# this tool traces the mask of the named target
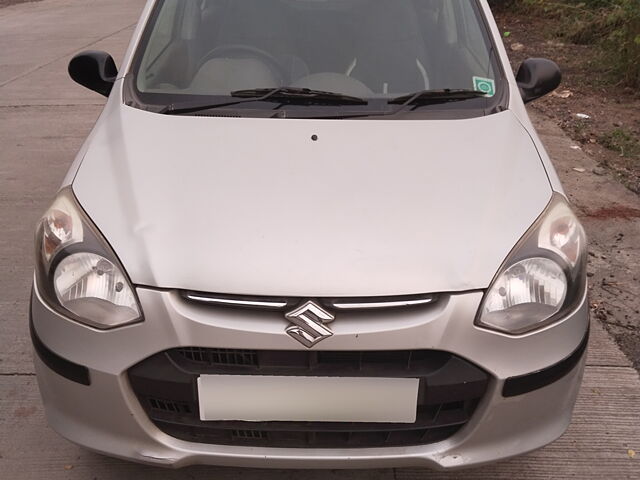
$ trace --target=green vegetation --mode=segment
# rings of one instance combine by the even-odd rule
[[[555,34],[574,43],[597,45],[601,51],[600,60],[606,67],[613,82],[632,87],[640,88],[640,0],[567,0],[563,1],[541,0],[493,0],[491,4],[497,8],[507,8],[517,11],[563,19],[561,26]]]
[[[632,133],[625,129],[621,128],[617,128],[601,135],[599,139],[600,144],[609,149],[618,152],[623,157],[631,157],[640,156],[640,141]]]

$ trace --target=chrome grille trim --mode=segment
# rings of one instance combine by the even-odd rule
[[[390,296],[386,297],[350,297],[312,298],[318,304],[330,310],[341,311],[358,311],[392,309],[396,309],[425,306],[436,303],[441,297],[437,294],[420,294],[418,295]],[[190,302],[214,306],[237,308],[258,309],[276,311],[283,311],[297,307],[313,297],[274,297],[219,294],[213,294],[189,291],[183,291],[179,293],[182,298]]]
[[[435,295],[425,295],[423,298],[400,300],[377,301],[373,298],[370,302],[364,301],[356,301],[352,302],[346,301],[338,301],[330,302],[330,305],[337,310],[353,310],[374,309],[397,308],[426,305],[435,302],[437,298]]]
[[[250,300],[234,299],[211,296],[205,296],[191,293],[187,293],[182,296],[190,301],[226,306],[230,306],[252,308],[266,308],[280,310],[289,304],[285,301],[266,301]]]

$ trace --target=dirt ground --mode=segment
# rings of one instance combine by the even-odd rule
[[[589,256],[590,297],[592,314],[601,321],[636,367],[640,370],[640,212],[638,197],[640,193],[640,94],[630,89],[615,85],[605,67],[598,62],[597,50],[591,46],[567,43],[554,34],[554,20],[499,13],[497,19],[515,70],[522,60],[529,57],[544,57],[556,60],[563,72],[563,84],[556,92],[531,104],[531,111],[561,127],[576,144],[569,146],[575,153],[584,152],[592,162],[588,165],[578,164],[559,167],[559,173],[568,191],[573,191],[572,200],[588,231],[590,243]],[[636,195],[631,195],[613,191],[606,179],[613,177]]]
[[[554,19],[533,17],[502,12],[498,14],[498,22],[503,32],[507,32],[504,39],[515,70],[524,58],[533,57],[551,58],[559,64],[563,72],[563,83],[557,91],[533,104],[535,109],[554,119],[585,152],[598,160],[601,168],[609,171],[631,190],[640,195],[640,92],[617,85],[605,66],[599,59],[597,50],[594,46],[568,43],[556,34],[561,25],[554,24]]]

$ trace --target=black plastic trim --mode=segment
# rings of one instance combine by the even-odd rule
[[[128,370],[128,376],[131,387],[149,418],[164,433],[185,441],[207,444],[283,448],[365,448],[424,445],[442,441],[458,432],[472,417],[490,382],[489,374],[478,367],[448,352],[427,350],[369,351],[246,350],[192,347],[182,347],[161,352],[146,359]],[[295,421],[246,422],[242,421],[200,421],[197,380],[200,375],[248,375],[273,376],[419,378],[416,422],[409,424]]]
[[[589,330],[578,348],[569,356],[560,362],[550,367],[540,370],[536,372],[520,376],[508,378],[505,382],[502,393],[503,397],[512,397],[522,395],[547,386],[559,380],[564,377],[575,368],[583,357],[587,348],[589,337]]]
[[[71,381],[87,386],[91,385],[89,370],[87,367],[74,363],[63,358],[58,355],[45,346],[38,336],[35,330],[32,317],[31,308],[29,314],[30,331],[32,343],[35,351],[42,362],[50,369],[59,375]]]

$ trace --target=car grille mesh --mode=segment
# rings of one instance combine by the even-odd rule
[[[213,369],[219,374],[265,374],[273,369],[273,374],[279,374],[281,370],[298,371],[302,374],[306,375],[313,371],[329,373],[334,373],[338,376],[368,372],[373,376],[379,376],[387,370],[407,372],[411,371],[418,372],[439,365],[444,365],[450,358],[448,354],[426,350],[382,351],[279,351],[196,348],[191,347],[172,350],[167,353],[172,360],[183,368],[202,374],[208,374]]]
[[[220,349],[192,347],[174,349],[152,356],[128,371],[130,383],[141,404],[152,422],[165,433],[182,440],[207,444],[293,448],[361,448],[420,445],[442,441],[459,431],[470,419],[487,388],[488,375],[477,367],[449,353],[429,350],[383,351],[283,351]],[[237,375],[321,376],[404,378],[420,378],[417,418],[414,424],[370,423],[201,421],[197,395],[197,377],[204,374]]]
[[[247,350],[213,349],[191,347],[185,348],[177,349],[176,353],[186,360],[192,362],[213,366],[218,365],[252,366],[257,365],[257,356],[255,351]]]
[[[150,397],[148,400],[150,408],[154,410],[175,413],[183,413],[188,414],[192,413],[191,407],[188,403],[163,400],[162,399]]]

